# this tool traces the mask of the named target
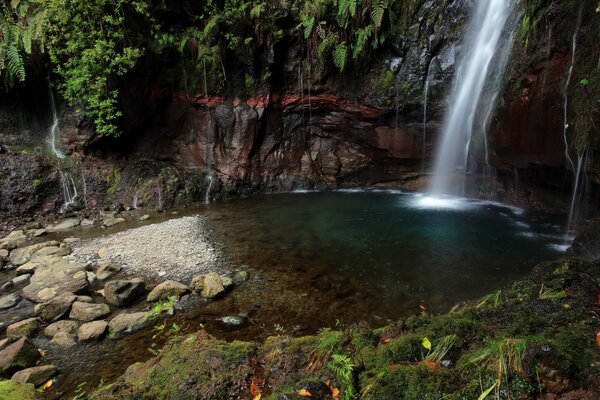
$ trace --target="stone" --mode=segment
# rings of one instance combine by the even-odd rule
[[[96,276],[98,280],[106,280],[122,270],[122,268],[120,265],[110,262],[101,262],[96,272]]]
[[[138,312],[134,313],[127,313],[119,314],[109,322],[109,329],[111,336],[125,331],[132,332],[141,328],[145,326],[149,322],[158,317],[157,315],[150,312]]]
[[[111,227],[118,224],[122,223],[126,221],[124,218],[118,217],[112,217],[105,219],[103,222],[103,226],[106,227]]]
[[[0,351],[0,373],[4,373],[16,369],[28,368],[34,366],[41,355],[34,344],[29,339],[22,337],[14,343],[6,347],[4,350]]]
[[[44,264],[39,262],[30,261],[18,267],[16,270],[17,275],[29,274],[33,274],[37,268],[41,267],[39,266],[44,266]]]
[[[142,216],[138,219],[141,221],[145,221],[150,219],[151,218],[149,214],[148,216],[147,214]]]
[[[232,282],[230,278],[220,276],[220,275],[215,272],[212,272],[207,274],[194,277],[192,281],[191,285],[194,291],[201,293],[202,297],[207,298],[214,298],[224,293],[226,289],[225,285],[231,286]]]
[[[221,276],[221,282],[223,286],[226,290],[232,287],[234,283],[232,279],[232,278],[225,276]]]
[[[42,385],[58,373],[58,368],[53,365],[45,365],[29,368],[16,372],[11,378],[11,380],[20,383],[28,383],[32,384],[37,387]]]
[[[69,218],[63,220],[56,224],[48,226],[46,229],[49,232],[57,232],[69,230],[74,228],[80,225],[81,221],[77,218]]]
[[[217,320],[226,325],[235,326],[240,326],[244,324],[245,322],[245,318],[238,316],[227,316],[219,318]]]
[[[37,237],[39,237],[47,234],[47,231],[44,229],[36,229],[32,231],[32,236]]]
[[[43,334],[47,337],[51,338],[55,336],[57,333],[62,332],[73,334],[78,330],[79,324],[77,321],[67,320],[60,320],[49,325],[43,330]]]
[[[87,227],[92,226],[94,225],[94,221],[89,219],[83,219],[80,224],[81,227]]]
[[[87,279],[90,284],[94,283],[97,279],[97,275],[95,273],[90,271],[86,271],[87,277]]]
[[[16,286],[27,283],[30,280],[31,276],[32,275],[26,274],[22,274],[24,275],[19,275],[12,279],[13,284]]]
[[[40,249],[34,253],[31,257],[31,261],[36,261],[43,257],[54,256],[61,257],[71,254],[72,250],[69,246],[63,243],[58,246],[51,246]]]
[[[8,338],[5,338],[0,340],[0,350],[2,350],[7,347],[11,342],[12,344],[12,339]]]
[[[101,338],[105,333],[108,327],[108,323],[102,319],[101,321],[97,321],[89,322],[84,324],[79,327],[77,334],[80,341],[86,341],[97,340]]]
[[[163,300],[167,299],[172,296],[180,297],[180,296],[189,292],[190,290],[187,286],[181,283],[172,280],[168,280],[163,282],[158,285],[148,294],[147,299],[148,302],[154,302],[159,300]]]
[[[145,285],[143,279],[133,279],[131,280],[116,280],[107,282],[104,287],[104,296],[107,302],[112,305],[121,307],[126,306],[134,302],[139,297],[143,295],[145,291]]]
[[[246,271],[237,271],[233,276],[233,282],[238,285],[242,283],[247,281],[249,278],[249,273]]]
[[[63,240],[63,242],[69,245],[75,243],[79,242],[82,239],[75,237],[68,237]]]
[[[0,257],[4,258],[8,258],[9,254],[9,251],[5,249],[0,249]]]
[[[76,301],[87,303],[92,303],[93,301],[92,297],[88,296],[80,295],[78,295]]]
[[[27,263],[35,252],[46,247],[55,246],[59,244],[59,242],[53,241],[48,242],[40,243],[21,248],[17,248],[10,253],[9,259],[12,264],[16,266],[19,266]]]
[[[69,318],[81,321],[87,322],[103,318],[110,315],[111,311],[108,305],[101,303],[100,304],[79,302],[75,301],[72,306]]]
[[[105,258],[109,255],[108,250],[106,247],[103,247],[98,250],[97,254],[99,258]]]
[[[50,322],[57,321],[69,312],[73,303],[77,300],[77,296],[70,292],[66,292],[55,297],[50,301],[38,304],[34,308],[34,312],[39,316]]]
[[[32,384],[24,384],[15,382],[11,380],[0,381],[0,398],[10,400],[37,400],[40,398],[40,394],[35,388]]]
[[[6,334],[8,338],[30,337],[36,332],[39,327],[39,320],[37,317],[33,317],[15,323],[8,326],[6,330]]]
[[[17,230],[12,232],[4,238],[0,240],[0,245],[4,245],[4,248],[11,249],[15,248],[23,243],[27,240],[27,236],[25,234],[23,230]]]
[[[82,264],[76,263],[69,263],[64,260],[60,259],[56,262],[41,268],[37,268],[31,279],[30,284],[23,289],[23,296],[28,299],[35,302],[43,302],[51,299],[54,297],[67,292],[78,294],[87,289],[89,285],[85,268]]]
[[[60,332],[59,332],[52,338],[51,343],[63,347],[70,347],[76,344],[76,336],[73,334],[68,333],[63,331],[62,331]]]
[[[19,294],[17,293],[14,293],[7,295],[0,298],[0,310],[4,310],[15,306],[20,302],[21,298]]]

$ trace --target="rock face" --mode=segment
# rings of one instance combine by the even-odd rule
[[[29,318],[22,321],[13,324],[9,326],[6,331],[7,337],[10,338],[28,337],[32,336],[39,327],[39,322],[38,318]]]
[[[27,368],[34,366],[40,355],[35,345],[34,345],[26,338],[22,338],[10,345],[0,352],[0,373],[4,373],[18,368],[20,369]]]
[[[133,279],[131,280],[118,280],[107,282],[104,287],[104,296],[107,302],[112,305],[121,307],[126,306],[132,303],[145,293],[145,285],[143,280],[139,279]]]
[[[111,312],[109,306],[105,304],[99,304],[80,302],[77,301],[73,303],[71,310],[70,317],[71,319],[88,322],[108,316]]]
[[[42,385],[58,373],[58,368],[53,365],[46,365],[24,369],[16,373],[12,376],[11,380],[19,383],[27,383],[32,384],[36,387]]]
[[[77,294],[85,290],[89,285],[86,272],[83,265],[75,263],[69,263],[62,259],[57,259],[52,263],[42,268],[37,268],[31,279],[30,284],[23,289],[23,296],[32,301],[37,302],[42,302],[47,301],[67,292]]]
[[[77,334],[80,341],[86,341],[97,340],[101,338],[105,333],[108,327],[108,323],[105,321],[95,321],[83,324],[78,330]]]
[[[158,285],[149,293],[147,297],[147,301],[154,302],[160,300],[164,300],[172,296],[176,296],[179,297],[186,293],[187,293],[191,290],[185,285],[176,281],[168,280]]]

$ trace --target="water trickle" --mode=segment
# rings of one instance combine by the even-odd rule
[[[211,200],[211,193],[213,188],[214,182],[214,173],[212,165],[212,147],[210,139],[210,135],[212,124],[212,120],[209,120],[207,125],[206,132],[206,161],[205,159],[206,167],[206,172],[207,188],[205,193],[205,197],[204,204],[210,204]]]
[[[574,163],[569,153],[570,148],[567,137],[569,125],[568,120],[568,91],[572,77],[576,59],[577,39],[580,29],[582,21],[583,9],[583,3],[580,9],[576,28],[572,37],[572,58],[564,88],[563,97],[564,95],[563,110],[564,125],[563,128],[563,136],[565,147],[565,156],[572,170],[576,170]]]
[[[568,237],[572,229],[572,225],[575,219],[578,205],[580,197],[580,192],[581,182],[585,173],[586,160],[588,152],[584,151],[581,155],[578,155],[577,162],[577,166],[575,172],[575,178],[573,186],[573,190],[571,198],[568,221],[566,228],[566,236]]]
[[[431,60],[428,67],[425,79],[424,89],[423,112],[423,120],[422,153],[422,169],[425,170],[426,150],[427,128],[427,121],[428,103],[429,91],[431,76],[432,67],[434,63],[433,60]]]
[[[467,162],[475,115],[481,96],[492,58],[496,53],[499,41],[512,8],[512,0],[489,0],[478,2],[474,13],[471,18],[464,47],[466,51],[460,64],[450,103],[450,109],[444,124],[441,144],[438,147],[435,160],[434,177],[428,192],[434,195],[458,194],[456,188],[462,188],[464,183],[464,175],[467,170]],[[460,182],[456,182],[450,178],[458,172],[460,176]]]

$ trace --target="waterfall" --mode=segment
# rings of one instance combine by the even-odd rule
[[[579,192],[580,182],[582,178],[582,173],[584,173],[584,168],[582,168],[585,164],[586,154],[587,156],[587,151],[584,151],[583,154],[579,155],[577,161],[577,167],[575,171],[575,178],[571,200],[568,220],[566,230],[566,234],[568,237],[575,216],[576,206],[578,202],[578,196]]]
[[[425,169],[426,149],[427,127],[427,122],[428,102],[431,70],[433,65],[433,60],[431,60],[428,67],[425,79],[424,88],[423,113],[423,131],[422,142],[423,140],[422,147],[422,166],[423,172]],[[397,112],[398,115],[398,109]]]
[[[577,42],[578,33],[579,33],[582,21],[583,9],[583,3],[580,9],[576,28],[572,37],[572,58],[564,88],[563,116],[564,120],[563,132],[563,136],[565,147],[565,157],[574,172],[576,168],[573,161],[569,153],[569,145],[567,136],[569,127],[568,120],[568,92],[574,68],[576,58]]]
[[[477,2],[474,13],[471,18],[463,46],[465,50],[461,61],[450,101],[450,108],[444,123],[441,143],[438,147],[435,159],[434,176],[429,191],[432,195],[458,194],[456,188],[462,188],[469,155],[469,149],[475,116],[484,87],[490,64],[496,52],[505,25],[512,9],[512,0],[483,0]],[[458,172],[462,180],[458,184],[450,178]]]
[[[205,159],[206,167],[206,171],[207,189],[205,193],[205,197],[204,204],[210,204],[211,200],[211,193],[214,183],[214,174],[212,166],[212,147],[210,141],[210,132],[212,124],[212,120],[209,120],[207,125],[206,134],[206,161]]]

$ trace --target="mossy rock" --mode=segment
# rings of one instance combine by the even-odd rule
[[[11,380],[0,381],[0,399],[21,400],[33,400],[42,399],[42,397],[32,384],[27,384],[17,383]]]

